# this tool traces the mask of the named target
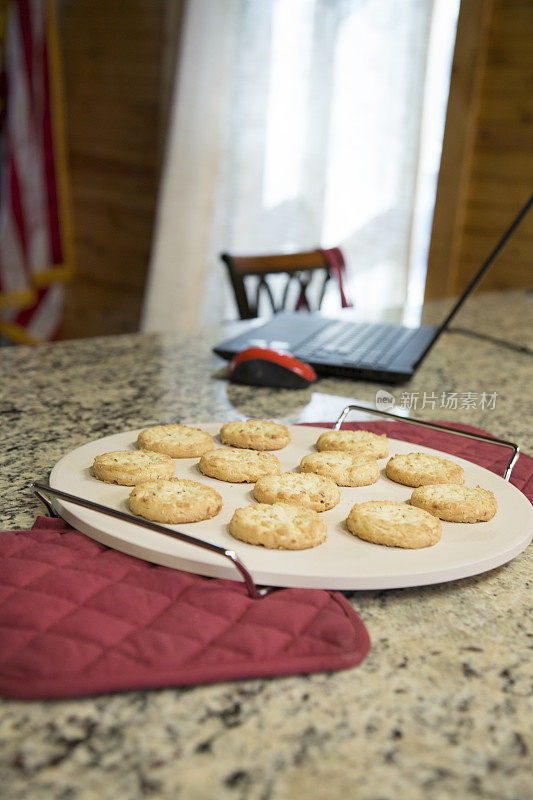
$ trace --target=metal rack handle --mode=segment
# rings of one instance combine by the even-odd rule
[[[196,538],[182,532],[168,529],[162,525],[142,519],[80,497],[58,490],[37,482],[32,482],[28,486],[46,507],[51,516],[57,516],[50,502],[45,493],[51,494],[65,501],[78,505],[114,518],[134,524],[152,531],[176,538],[186,543],[200,547],[225,557],[230,560],[242,577],[249,595],[253,599],[261,599],[268,593],[268,589],[258,589],[250,573],[234,551]]]
[[[341,427],[347,415],[353,410],[359,410],[368,413],[383,416],[404,422],[445,432],[473,439],[507,447],[512,449],[513,453],[503,475],[504,480],[508,482],[515,464],[518,459],[520,452],[519,446],[509,441],[494,437],[462,430],[457,428],[449,427],[435,423],[413,418],[407,418],[393,413],[355,404],[350,404],[343,409],[334,426],[333,430],[340,430]]]

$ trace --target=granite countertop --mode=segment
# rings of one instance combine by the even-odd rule
[[[475,577],[441,585],[410,589],[346,593],[368,628],[373,644],[369,657],[357,668],[335,673],[111,695],[52,702],[2,701],[0,715],[0,781],[2,800],[76,800],[158,798],[264,800],[282,798],[383,800],[465,798],[525,800],[531,796],[531,688],[530,561],[527,550],[507,565]],[[445,333],[410,382],[398,387],[326,378],[309,390],[277,391],[234,386],[217,376],[222,363],[210,350],[225,335],[221,329],[208,329],[188,336],[138,335],[65,342],[34,348],[16,347],[0,350],[3,454],[0,482],[0,516],[3,529],[30,527],[41,508],[25,487],[31,479],[47,480],[50,469],[63,454],[86,442],[114,432],[169,421],[198,422],[252,416],[274,417],[287,422],[334,420],[348,399],[372,405],[379,389],[390,391],[403,413],[424,418],[462,422],[482,427],[533,452],[530,418],[533,370],[531,356],[458,333]],[[530,347],[533,343],[531,296],[521,291],[474,295],[455,323]],[[442,310],[437,303],[432,309],[437,320]]]

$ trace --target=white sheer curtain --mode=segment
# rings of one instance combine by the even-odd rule
[[[186,10],[182,55],[178,66],[173,120],[170,128],[143,322],[144,330],[179,330],[238,316],[219,256],[222,251],[253,254],[341,246],[347,258],[347,287],[358,308],[387,306],[420,300],[442,134],[458,0],[224,0],[190,0]]]

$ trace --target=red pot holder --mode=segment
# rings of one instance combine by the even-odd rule
[[[341,593],[307,589],[280,589],[259,600],[250,599],[243,583],[203,577],[149,563],[107,548],[70,528],[63,520],[39,517],[32,531],[0,533],[0,692],[6,696],[24,698],[60,698],[105,692],[173,686],[344,669],[360,663],[370,650],[369,636],[360,618]]]

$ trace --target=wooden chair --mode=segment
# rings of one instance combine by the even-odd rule
[[[291,288],[295,286],[297,293],[296,310],[306,310],[319,309],[323,300],[327,284],[333,275],[339,282],[342,306],[351,305],[344,296],[341,273],[344,266],[344,262],[341,251],[336,247],[331,250],[318,250],[289,254],[250,256],[233,256],[226,253],[220,255],[226,265],[241,319],[250,319],[258,316],[259,303],[262,293],[266,296],[274,313],[285,310]],[[286,275],[280,301],[276,301],[273,291],[267,280],[268,276]],[[317,272],[321,273],[318,296],[313,304],[308,295],[312,278]],[[250,276],[256,276],[255,285],[251,292],[245,285],[245,279]]]

